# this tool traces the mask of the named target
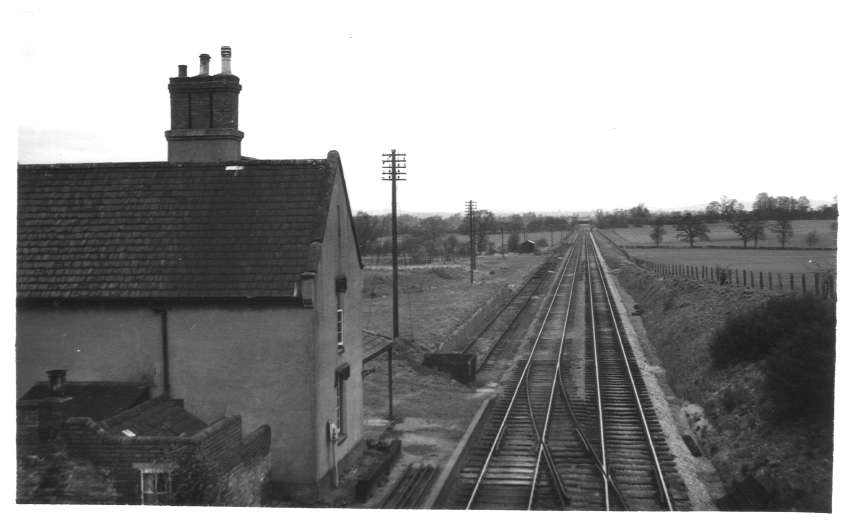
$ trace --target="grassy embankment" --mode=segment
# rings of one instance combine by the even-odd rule
[[[660,276],[636,267],[605,240],[600,240],[601,245],[621,284],[643,309],[642,320],[675,394],[686,402],[683,408],[705,452],[711,459],[729,489],[737,482],[751,478],[763,485],[770,497],[765,509],[782,510],[829,511],[831,506],[832,422],[798,416],[782,417],[776,412],[784,403],[776,401],[767,390],[770,359],[739,360],[720,367],[712,359],[711,344],[730,319],[758,309],[777,294]],[[749,251],[737,250],[742,262],[750,262]],[[705,254],[725,252],[721,250],[706,250]],[[765,251],[758,254],[784,253],[780,251]],[[630,249],[629,254],[642,250]]]

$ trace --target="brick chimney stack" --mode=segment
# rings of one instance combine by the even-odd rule
[[[178,66],[178,76],[170,78],[169,89],[171,100],[171,129],[164,132],[168,143],[168,161],[175,163],[202,162],[232,162],[241,160],[241,141],[244,135],[238,128],[238,99],[241,86],[238,77],[231,73],[231,51],[229,46],[221,46],[222,74],[209,75],[209,54],[200,54],[200,70],[198,76],[188,77],[185,66]]]
[[[209,76],[209,67],[210,55],[204,53],[199,56],[200,60],[200,69],[199,76]]]
[[[67,370],[62,369],[47,370],[48,380],[48,385],[51,395],[61,395],[64,389],[66,378]]]
[[[221,74],[232,74],[231,69],[231,48],[228,46],[221,46]]]

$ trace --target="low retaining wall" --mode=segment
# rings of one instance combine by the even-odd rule
[[[480,307],[466,320],[459,324],[437,348],[435,352],[453,352],[463,350],[481,331],[495,316],[509,300],[514,292],[508,287],[502,287],[499,292],[490,298],[485,304]]]

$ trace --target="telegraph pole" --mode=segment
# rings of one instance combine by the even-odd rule
[[[474,271],[476,267],[476,255],[475,232],[475,219],[477,207],[477,203],[472,200],[466,201],[466,214],[468,219],[469,229],[469,241],[470,263],[470,283],[474,284]]]
[[[392,359],[394,344],[399,337],[398,283],[398,254],[396,181],[406,180],[399,176],[407,174],[402,170],[406,169],[406,154],[399,154],[393,148],[389,154],[382,154],[383,180],[391,182],[392,190],[392,245],[393,325],[393,342],[388,350],[388,399],[389,403],[388,418],[393,420],[393,399],[392,384],[393,380],[392,365]]]
[[[501,255],[503,259],[505,257],[504,238],[504,229],[500,225],[501,248]]]

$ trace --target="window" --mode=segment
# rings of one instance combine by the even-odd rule
[[[343,329],[343,312],[344,312],[338,297],[338,300],[336,316],[336,323],[337,345],[337,350],[340,354],[344,352]]]
[[[347,279],[343,276],[337,276],[335,280],[336,304],[336,329],[337,351],[340,355],[345,351],[344,344],[344,323],[343,296],[347,289]]]
[[[170,503],[172,490],[172,482],[171,475],[176,466],[172,463],[152,464],[137,463],[132,465],[140,471],[140,496],[142,505],[165,505]]]
[[[345,381],[349,378],[350,372],[350,368],[347,363],[336,369],[335,374],[336,411],[336,424],[339,429],[338,439],[338,443],[343,443],[347,432],[346,423],[346,409],[345,402],[346,398],[345,389]]]

